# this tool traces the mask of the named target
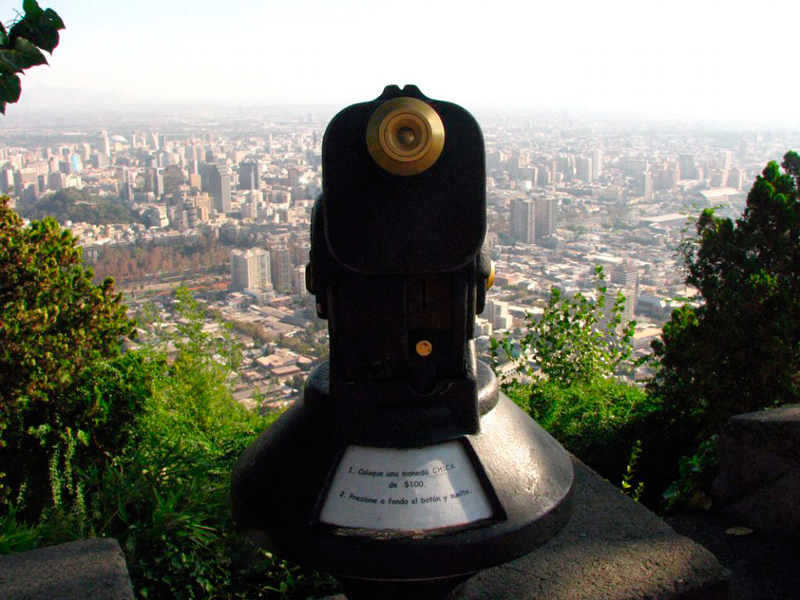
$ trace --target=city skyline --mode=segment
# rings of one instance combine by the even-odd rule
[[[88,98],[97,105],[228,104],[302,105],[339,107],[379,95],[384,85],[415,83],[430,97],[454,101],[472,110],[502,109],[606,112],[716,121],[767,122],[792,126],[800,125],[800,106],[781,99],[796,97],[800,91],[796,77],[780,77],[781,62],[793,52],[792,14],[800,16],[800,8],[789,3],[772,3],[770,12],[752,2],[704,3],[675,2],[666,7],[624,1],[602,6],[587,2],[539,6],[501,0],[488,5],[470,2],[405,3],[400,13],[396,5],[350,0],[329,4],[321,2],[236,2],[225,6],[205,0],[160,3],[149,0],[133,3],[63,0],[43,0],[41,4],[57,10],[67,25],[48,66],[31,69],[23,81],[22,104],[9,106],[9,115],[24,114],[26,99],[56,94],[67,106],[71,95],[76,106]],[[22,6],[5,1],[0,17],[6,24]]]

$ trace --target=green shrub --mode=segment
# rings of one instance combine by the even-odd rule
[[[681,456],[678,467],[679,478],[670,485],[662,495],[665,509],[669,510],[681,506],[692,508],[706,508],[710,507],[709,493],[713,479],[716,474],[718,464],[717,445],[718,435],[713,435],[699,445],[695,453],[690,456]]]
[[[230,473],[241,451],[278,416],[263,417],[245,410],[230,395],[231,369],[237,362],[238,348],[226,335],[213,337],[203,331],[202,318],[191,295],[183,289],[176,295],[181,320],[175,334],[151,347],[92,365],[71,399],[73,410],[62,414],[66,426],[42,439],[58,438],[61,444],[51,452],[49,502],[37,520],[21,519],[17,508],[27,495],[14,499],[0,519],[0,552],[11,552],[93,536],[113,537],[121,543],[137,598],[302,598],[333,593],[338,585],[332,578],[291,565],[237,537],[229,506]],[[163,349],[170,340],[179,351],[170,363]],[[88,460],[81,452],[102,450],[103,460]]]
[[[592,381],[576,383],[567,387],[553,381],[540,381],[528,386],[518,384],[505,389],[509,396],[529,412],[534,419],[572,453],[600,474],[612,481],[619,481],[626,470],[632,450],[638,440],[646,440],[651,437],[657,422],[656,417],[660,408],[643,390],[612,379],[596,379]],[[647,482],[647,474],[640,471],[639,477]],[[648,445],[645,441],[641,452],[646,453]]]
[[[29,525],[21,521],[18,517],[17,511],[14,506],[10,506],[0,518],[0,555],[2,555],[31,550],[37,547],[40,535],[37,527]]]
[[[687,238],[680,251],[687,284],[699,290],[699,306],[685,306],[675,311],[664,327],[662,337],[652,343],[658,369],[649,386],[694,433],[692,444],[683,454],[690,454],[700,441],[719,431],[732,415],[754,411],[770,405],[799,402],[800,396],[800,155],[789,151],[784,157],[782,174],[777,162],[770,162],[757,179],[748,195],[745,211],[738,219],[719,218],[711,209],[703,210],[695,224],[695,235]]]
[[[554,289],[540,319],[527,318],[527,328],[516,343],[508,336],[492,343],[494,363],[503,357],[515,363],[517,376],[502,383],[503,390],[571,452],[604,477],[622,486],[650,507],[657,508],[661,499],[660,494],[677,476],[678,459],[694,447],[693,428],[685,426],[682,415],[666,411],[660,397],[618,380],[616,375],[629,369],[633,323],[621,324],[625,300],[619,294],[610,308],[602,270],[598,267],[596,299],[579,294],[569,298]],[[636,486],[632,485],[635,469]],[[626,481],[632,489],[625,488]]]
[[[24,224],[18,215],[8,207],[8,197],[0,197],[0,468],[5,474],[0,484],[0,505],[24,491],[27,497],[22,513],[34,519],[45,508],[54,465],[68,455],[74,460],[101,460],[105,450],[95,443],[103,431],[115,431],[134,415],[128,407],[104,402],[102,397],[87,391],[92,379],[102,375],[103,366],[119,357],[119,336],[133,335],[135,323],[127,318],[120,294],[114,292],[112,280],[108,279],[99,286],[92,285],[92,272],[82,268],[81,250],[75,237],[51,219]]]

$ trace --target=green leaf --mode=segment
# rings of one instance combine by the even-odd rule
[[[41,14],[43,11],[36,0],[23,0],[23,9],[26,14],[37,15]]]
[[[65,25],[63,21],[59,15],[53,10],[53,9],[49,8],[44,11],[45,15],[49,18],[52,25],[58,30],[65,29]]]
[[[0,50],[0,70],[7,72],[18,72],[33,66],[47,64],[47,60],[40,50],[26,39],[22,38],[16,38],[14,45],[14,49],[4,49]]]
[[[43,11],[40,8],[38,12],[26,13],[24,17],[13,26],[9,32],[9,41],[15,41],[19,38],[24,38],[38,47],[51,53],[59,43],[59,37],[58,30],[65,28],[63,22],[53,10]]]
[[[21,92],[21,86],[19,77],[15,74],[11,73],[0,73],[0,102],[4,103],[14,103],[19,99]]]

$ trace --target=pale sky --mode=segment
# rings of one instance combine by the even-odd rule
[[[23,91],[38,86],[115,92],[151,99],[342,106],[376,97],[387,83],[415,83],[430,97],[452,101],[469,108],[576,109],[737,120],[757,119],[800,125],[800,77],[797,73],[800,1],[637,0],[486,1],[271,0],[40,0],[40,6],[56,9],[68,26],[48,66],[32,68],[23,80]],[[0,0],[0,19],[8,23],[23,0]]]

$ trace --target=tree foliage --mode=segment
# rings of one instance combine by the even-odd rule
[[[504,391],[571,452],[608,479],[626,483],[641,495],[641,478],[652,481],[654,490],[670,482],[656,481],[653,473],[661,468],[654,463],[662,458],[650,447],[659,442],[652,434],[658,427],[659,406],[641,389],[627,384],[616,378],[625,368],[632,350],[633,322],[623,323],[625,297],[620,292],[612,302],[600,267],[596,271],[596,294],[567,296],[554,288],[540,318],[527,317],[525,331],[516,344],[508,334],[501,340],[492,340],[492,352],[495,368],[504,357],[515,364],[512,379],[503,383]],[[633,473],[634,468],[641,468],[642,473]],[[640,460],[639,453],[644,453],[646,459]]]
[[[224,246],[210,233],[201,237],[196,245],[163,246],[151,243],[137,244],[133,246],[107,247],[100,249],[92,264],[96,280],[107,277],[113,277],[115,281],[122,283],[145,280],[157,273],[159,277],[183,274],[185,271],[228,267],[230,263],[230,247]]]
[[[602,267],[596,267],[595,275],[596,298],[579,293],[571,297],[563,295],[557,288],[553,288],[547,305],[539,320],[532,315],[526,316],[526,330],[515,349],[509,334],[501,340],[492,339],[492,355],[495,362],[502,354],[516,363],[515,373],[524,377],[534,376],[534,366],[540,370],[539,376],[556,383],[565,388],[573,384],[614,377],[620,367],[630,356],[635,322],[623,323],[622,314],[624,310],[625,298],[621,292],[613,299],[613,305],[609,305],[608,291]]]
[[[49,216],[54,218],[63,225],[67,221],[88,223],[97,225],[119,223],[137,223],[142,222],[141,217],[128,206],[117,200],[97,198],[85,190],[78,190],[74,188],[66,188],[47,196],[42,197],[31,203],[18,207],[20,214],[29,219],[42,219]]]
[[[108,279],[98,286],[92,284],[92,272],[81,267],[81,251],[74,236],[51,219],[33,222],[26,227],[19,216],[8,207],[8,198],[0,198],[0,463],[9,475],[9,485],[18,488],[24,480],[47,480],[46,473],[39,472],[49,450],[59,444],[65,414],[82,413],[83,417],[72,423],[85,423],[100,415],[103,408],[90,397],[81,399],[72,395],[88,371],[100,363],[112,359],[119,353],[119,337],[134,334],[134,323],[126,317],[120,294],[114,293],[113,280]],[[91,433],[76,424],[72,434]]]
[[[82,461],[83,442],[68,436],[74,443],[62,445],[53,463],[57,486],[51,503],[33,525],[20,519],[17,502],[0,511],[0,554],[92,536],[117,538],[125,554],[137,598],[283,598],[287,600],[325,596],[337,590],[333,579],[289,564],[238,537],[228,503],[231,468],[243,450],[277,415],[262,417],[241,407],[233,398],[231,373],[238,363],[239,348],[224,329],[207,328],[204,313],[187,289],[179,289],[174,300],[177,317],[174,324],[160,322],[154,317],[145,320],[154,332],[149,345],[96,365],[75,391],[76,398],[99,398],[109,407],[117,407],[116,416],[133,414],[133,420],[107,420],[125,431],[125,436],[102,438],[106,461]],[[84,416],[64,413],[62,433],[81,429]]]
[[[18,102],[21,92],[21,84],[19,75],[29,68],[37,65],[48,64],[42,50],[51,54],[59,42],[59,31],[65,28],[63,21],[53,9],[42,9],[35,0],[23,0],[24,14],[8,27],[0,23],[0,113],[5,114],[6,104]]]
[[[650,385],[651,391],[661,396],[675,417],[703,437],[716,433],[731,415],[781,403],[797,402],[800,379],[800,204],[797,197],[800,184],[800,157],[793,151],[784,156],[783,174],[776,162],[770,162],[750,190],[744,215],[735,220],[717,217],[712,210],[704,210],[696,222],[696,235],[681,247],[687,283],[697,288],[702,302],[697,308],[686,305],[675,312],[663,330],[662,338],[652,344],[660,368]]]

